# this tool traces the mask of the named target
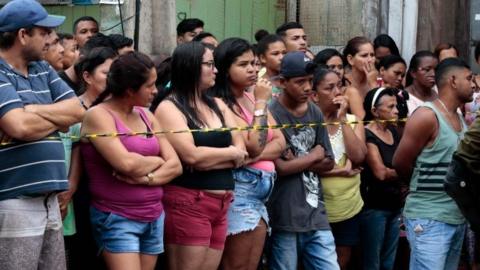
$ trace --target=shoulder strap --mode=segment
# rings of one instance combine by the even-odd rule
[[[135,108],[139,113],[141,118],[147,127],[147,128],[149,132],[153,132],[152,124],[150,120],[146,114],[143,108],[139,107],[135,107]]]
[[[114,119],[115,125],[117,129],[118,132],[124,132],[129,130],[128,128],[122,121],[114,112],[107,108],[103,107],[103,109],[107,111],[112,117]]]
[[[168,100],[169,100],[183,113],[187,120],[187,124],[190,129],[199,129],[200,127],[192,118],[184,109],[180,103],[174,98],[171,96],[167,97],[167,99]]]

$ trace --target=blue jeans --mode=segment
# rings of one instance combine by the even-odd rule
[[[269,260],[269,270],[297,270],[298,257],[302,258],[304,269],[309,270],[325,269],[332,270],[339,270],[335,248],[335,244],[333,235],[330,230],[316,230],[318,231],[302,232],[273,231],[271,237],[271,252]]]
[[[454,225],[427,219],[411,219],[405,218],[405,222],[407,233],[407,238],[409,242],[411,250],[410,259],[410,270],[426,270],[435,269],[456,270],[458,267],[465,231],[465,224]]]
[[[386,269],[384,270],[393,269],[394,265],[400,232],[400,210],[391,210],[393,211],[374,209],[364,209],[361,214],[361,230],[363,258],[363,269]]]

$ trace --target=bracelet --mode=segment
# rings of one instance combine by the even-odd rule
[[[149,185],[153,183],[154,179],[154,174],[151,172],[146,175],[148,180],[147,181],[147,185]]]
[[[264,109],[257,109],[259,110],[255,110],[254,113],[254,117],[261,117],[266,116],[266,110]]]
[[[262,103],[266,104],[267,102],[267,100],[261,99],[257,99],[256,98],[255,103]]]

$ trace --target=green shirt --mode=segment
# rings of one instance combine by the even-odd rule
[[[470,127],[469,130],[465,133],[464,137],[459,144],[457,150],[455,154],[458,158],[464,161],[464,163],[470,172],[475,175],[480,175],[480,122],[480,114],[477,114],[475,120]]]
[[[73,144],[79,141],[81,123],[76,124],[72,125],[67,133],[61,133],[62,139],[64,145],[65,155],[65,161],[67,173],[67,176],[70,168],[71,158],[71,152]],[[74,212],[73,204],[71,201],[68,206],[68,211],[66,216],[63,222],[63,231],[65,236],[69,236],[75,234],[76,230]],[[73,136],[75,138],[70,138]]]
[[[404,211],[404,215],[408,218],[412,219],[414,218],[429,219],[450,224],[463,224],[465,220],[458,207],[451,197],[446,194],[443,185],[446,174],[454,152],[457,148],[458,143],[466,129],[466,124],[462,121],[463,128],[461,132],[456,132],[444,118],[443,116],[431,102],[427,102],[423,106],[432,109],[436,115],[439,125],[438,135],[431,147],[425,147],[417,158],[410,182],[410,192],[406,200]]]

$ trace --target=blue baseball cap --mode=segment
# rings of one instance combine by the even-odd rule
[[[314,73],[315,69],[318,66],[308,58],[303,52],[299,51],[289,52],[283,57],[281,64],[280,70],[280,74],[282,77],[289,78],[306,76]]]
[[[34,26],[50,28],[55,28],[62,24],[65,20],[65,16],[53,15],[49,15],[43,6],[35,0],[14,0],[7,3],[4,7],[0,9],[0,32],[11,32],[21,28],[26,28]]]

